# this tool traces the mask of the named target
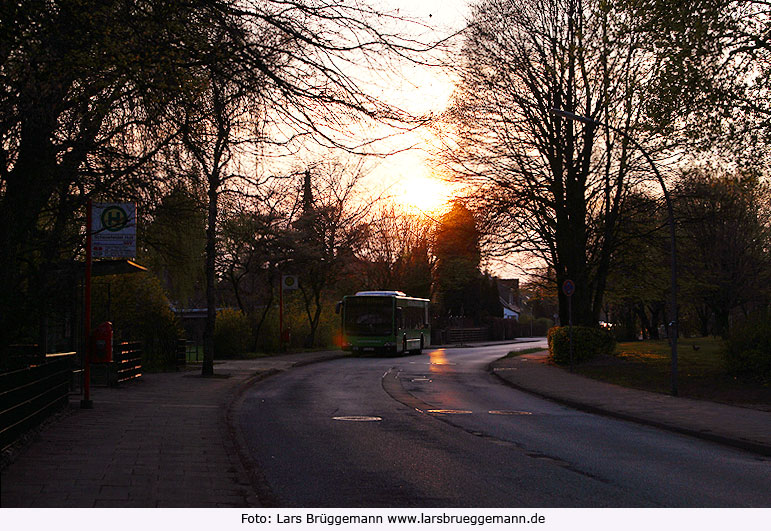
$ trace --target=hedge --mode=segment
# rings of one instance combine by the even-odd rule
[[[216,359],[224,359],[238,357],[250,351],[253,347],[254,342],[252,330],[248,317],[240,311],[235,309],[224,309],[217,312],[215,324],[214,343],[214,350]]]
[[[727,347],[725,353],[725,358],[728,372],[734,375],[762,381],[771,379],[771,326],[770,315],[764,313],[732,329],[727,339]]]
[[[609,330],[582,326],[572,326],[572,334],[574,346],[573,353],[574,362],[582,362],[603,354],[610,355],[614,353],[616,342],[614,336]],[[570,364],[570,327],[562,326],[549,329],[547,336],[550,356],[551,360],[558,364]]]

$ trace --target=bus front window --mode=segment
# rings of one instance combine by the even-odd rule
[[[364,336],[381,336],[393,334],[393,310],[392,299],[380,297],[362,297],[347,299],[345,303],[345,313],[344,328],[346,334]]]

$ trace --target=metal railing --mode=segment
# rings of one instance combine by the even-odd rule
[[[0,373],[0,449],[6,448],[25,432],[37,426],[55,410],[66,405],[72,381],[72,371],[75,358],[75,352],[44,355],[41,363],[21,369]]]

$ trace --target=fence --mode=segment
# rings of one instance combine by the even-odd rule
[[[103,385],[116,386],[123,382],[140,377],[142,374],[142,346],[141,342],[122,342],[114,344],[113,361],[108,363],[91,363],[91,382],[97,385]]]
[[[179,368],[185,366],[187,362],[187,341],[184,339],[179,339],[177,343],[175,362],[176,367]]]
[[[40,347],[34,343],[27,345],[12,345],[8,348],[8,352],[0,360],[0,371],[12,371],[26,368],[33,365],[39,365],[45,363],[46,359],[46,355],[42,352]]]
[[[123,342],[117,344],[113,363],[115,367],[115,382],[119,383],[140,377],[142,374],[142,346],[141,342]]]
[[[22,369],[0,373],[0,450],[12,443],[24,432],[38,425],[55,410],[67,404],[75,353],[52,354],[45,355],[42,363]]]
[[[489,339],[489,329],[486,327],[476,327],[472,328],[450,328],[446,330],[447,337],[446,338],[448,343],[464,343],[478,341],[484,341]]]

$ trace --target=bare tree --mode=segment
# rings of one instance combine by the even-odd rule
[[[365,263],[366,280],[363,287],[374,289],[391,289],[404,291],[411,296],[430,298],[432,291],[432,275],[434,260],[431,250],[431,231],[435,221],[431,219],[403,212],[394,203],[383,203],[369,221],[367,237],[360,254]]]
[[[359,194],[360,182],[365,170],[361,163],[351,166],[339,161],[329,161],[305,172],[299,192],[302,207],[294,224],[294,245],[290,267],[295,269],[300,277],[300,289],[310,329],[305,346],[314,346],[316,333],[324,302],[324,294],[337,283],[348,268],[354,263],[356,254],[366,236],[366,221],[371,205]]]
[[[261,141],[252,134],[262,129],[261,122],[265,113],[258,96],[263,88],[261,76],[252,74],[236,59],[252,39],[260,35],[250,35],[242,20],[234,18],[224,27],[216,28],[208,35],[210,56],[197,72],[201,89],[190,94],[191,98],[182,106],[183,121],[180,125],[182,144],[189,155],[191,166],[201,174],[207,193],[207,214],[205,264],[207,316],[204,334],[204,355],[201,373],[205,376],[213,375],[215,321],[216,317],[216,284],[217,240],[220,196],[238,185],[231,182],[245,178],[242,168],[245,146],[251,146]]]
[[[242,312],[250,318],[256,339],[274,303],[274,296],[282,266],[287,263],[293,246],[292,234],[290,228],[291,208],[287,208],[288,191],[273,185],[265,195],[258,198],[240,198],[226,207],[225,218],[222,223],[218,268],[221,278],[230,286],[237,305]]]
[[[388,67],[388,60],[403,58],[431,48],[387,31],[382,21],[396,19],[358,2],[329,2],[322,0],[301,0],[292,2],[244,0],[212,4],[224,20],[207,39],[211,44],[199,77],[203,84],[201,105],[189,105],[184,131],[185,144],[209,184],[209,218],[207,232],[207,303],[209,308],[205,338],[203,374],[213,373],[213,337],[215,314],[217,202],[226,182],[231,179],[247,179],[243,156],[235,154],[236,145],[291,145],[299,138],[307,138],[323,145],[354,151],[378,139],[356,126],[364,123],[408,128],[424,122],[371,95],[368,86],[353,74],[354,68]],[[332,258],[337,248],[336,229],[343,221],[346,195],[314,208],[314,220],[305,229],[325,232],[321,256]],[[304,294],[310,322],[312,343],[320,312],[320,295],[324,285],[314,281],[310,293]]]
[[[452,108],[446,114],[446,124],[451,125],[445,159],[458,179],[475,185],[473,200],[490,243],[503,253],[516,251],[534,254],[554,271],[558,286],[568,278],[576,283],[573,301],[574,323],[595,325],[599,315],[625,200],[634,178],[645,177],[650,168],[639,153],[630,148],[627,138],[608,129],[562,120],[549,114],[552,108],[566,110],[634,133],[645,124],[642,102],[644,84],[653,66],[637,45],[635,35],[619,31],[626,13],[607,10],[596,0],[486,0],[474,6],[459,58],[458,85]],[[560,318],[567,323],[567,300],[560,291]],[[661,143],[661,139],[648,134],[645,139]]]

